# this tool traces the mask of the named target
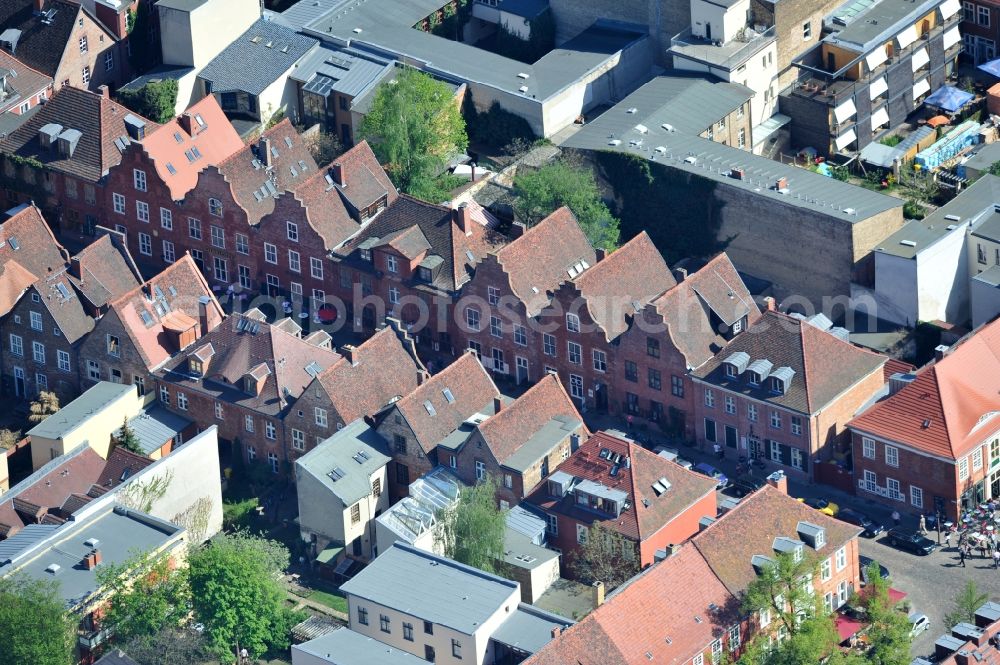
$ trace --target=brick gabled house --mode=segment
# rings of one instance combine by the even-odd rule
[[[288,460],[284,444],[288,437],[286,425],[303,392],[320,374],[342,358],[330,349],[317,346],[278,325],[271,325],[258,316],[235,314],[170,360],[156,372],[157,398],[172,411],[193,419],[202,429],[217,425],[219,438],[250,462],[266,462],[273,473],[291,471],[282,464]]]
[[[769,310],[743,334],[736,336],[708,362],[693,372],[695,425],[699,442],[710,445],[717,442],[731,454],[759,456],[788,473],[804,479],[816,477],[815,463],[844,458],[850,446],[846,430],[847,423],[884,385],[883,366],[888,358],[852,345],[811,321]]]
[[[407,497],[410,483],[423,476],[441,463],[448,463],[448,459],[439,460],[439,444],[448,439],[463,439],[469,435],[475,426],[472,421],[478,416],[489,417],[496,413],[496,400],[501,400],[501,394],[474,353],[466,352],[455,361],[402,397],[379,415],[376,430],[387,443],[392,458],[389,471],[389,483],[393,498]]]
[[[938,359],[913,373],[898,373],[889,378],[890,394],[849,422],[858,495],[882,503],[896,510],[920,514],[940,513],[948,520],[957,521],[963,511],[1000,497],[1000,421],[995,417],[1000,408],[1000,365],[996,353],[1000,339],[1000,321],[993,321],[961,340],[952,349],[940,350]]]
[[[11,39],[0,46],[26,64],[54,80],[58,90],[68,86],[94,90],[101,86],[117,87],[130,75],[126,53],[121,49],[115,33],[82,4],[64,0],[6,0],[0,7],[0,31],[15,30],[10,35]]]
[[[78,350],[112,301],[139,285],[139,276],[119,239],[106,234],[71,259],[69,263],[34,281],[8,315],[0,321],[0,338],[8,341],[2,371],[11,380],[10,391],[15,397],[29,398],[44,390],[54,390],[63,403],[80,393]]]
[[[9,216],[0,225],[0,317],[6,316],[18,301],[25,290],[36,280],[64,267],[69,257],[66,251],[57,240],[37,207],[33,205],[24,205],[8,211]]]
[[[291,462],[358,418],[373,417],[391,404],[412,391],[425,380],[427,372],[417,355],[413,341],[401,328],[399,322],[390,319],[388,324],[358,346],[347,345],[340,349],[341,358],[316,376],[296,402],[287,422],[289,434],[288,447],[288,458]]]
[[[102,220],[114,221],[108,211],[110,203],[105,196],[105,179],[121,159],[127,141],[137,138],[140,132],[151,132],[157,125],[109,99],[106,90],[96,93],[67,86],[61,88],[27,121],[0,142],[3,164],[0,179],[7,190],[8,205],[32,200],[44,210],[48,222],[55,228],[91,236]]]
[[[744,646],[760,632],[781,634],[773,613],[750,616],[741,608],[744,593],[758,573],[758,567],[775,560],[778,551],[795,551],[815,562],[819,571],[812,581],[814,589],[830,611],[843,604],[853,589],[859,588],[858,529],[811,509],[774,487],[766,485],[656,564],[634,577],[580,622],[561,631],[552,642],[525,661],[526,665],[634,665],[647,662],[697,665],[738,659]]]
[[[42,73],[25,64],[0,47],[0,71],[8,72],[0,77],[0,82],[3,88],[3,101],[0,101],[0,114],[9,112],[18,115],[23,115],[52,96],[53,90],[53,81],[52,77]]]
[[[608,432],[599,432],[592,435],[529,496],[526,502],[544,513],[549,521],[549,543],[558,548],[571,562],[586,541],[589,528],[597,522],[618,533],[634,547],[625,555],[637,558],[640,568],[653,564],[657,551],[685,541],[698,531],[701,519],[716,516],[716,483],[711,479],[688,470],[639,446],[632,441]]]
[[[191,257],[187,254],[161,272],[112,302],[79,349],[79,367],[81,388],[85,389],[102,380],[120,383],[135,383],[143,393],[152,389],[151,373],[163,366],[174,355],[192,345],[222,322],[224,312]]]

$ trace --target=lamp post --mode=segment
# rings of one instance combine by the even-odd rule
[[[936,524],[938,545],[941,545],[941,525],[942,519],[940,510],[937,510],[935,515],[936,517]]]

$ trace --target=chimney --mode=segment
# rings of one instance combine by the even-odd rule
[[[185,112],[180,115],[177,119],[178,123],[183,130],[190,136],[194,136],[193,127],[193,119],[190,113]]]
[[[466,203],[461,203],[453,214],[455,220],[461,230],[469,237],[472,233],[472,226],[473,222],[471,218],[471,213]]]
[[[501,397],[494,397],[493,401],[494,409],[495,414],[500,412],[503,408],[503,403]]]
[[[742,181],[745,177],[745,170],[740,167],[736,167],[730,170],[730,175],[731,177]]]
[[[330,176],[338,187],[347,187],[345,179],[343,167],[339,162],[331,165],[330,170]]]
[[[685,268],[681,268],[677,267],[679,268],[674,268],[672,272],[677,283],[681,283],[687,278],[688,272]]]
[[[270,168],[273,166],[273,162],[271,148],[271,142],[269,137],[261,137],[259,144],[260,159],[264,163],[265,167]]]
[[[782,470],[778,470],[767,476],[766,480],[768,484],[782,492],[784,494],[788,495],[787,478]]]
[[[788,181],[786,177],[779,177],[775,184],[775,189],[781,191],[779,190],[784,190],[788,188]]]
[[[214,307],[210,307],[211,299],[208,295],[201,295],[198,301],[199,321],[201,330],[199,337],[208,333],[216,327],[220,322],[220,318],[218,313]]]
[[[560,626],[556,625],[551,628],[550,635],[552,639],[556,638],[560,635],[561,631],[562,630]]]
[[[513,222],[510,227],[508,235],[511,240],[517,239],[523,235],[526,229],[523,223],[517,222]]]
[[[98,88],[98,93],[106,99],[110,99],[110,91],[108,85],[100,85]]]
[[[94,561],[94,565],[96,566],[102,563],[102,552],[98,549],[95,548],[92,552],[92,556]]]
[[[82,275],[81,264],[80,260],[78,256],[73,256],[70,260],[71,265],[69,271],[72,276],[79,280],[82,280]]]
[[[776,301],[773,296],[768,296],[763,299],[765,306],[766,311],[777,311]]]
[[[677,544],[672,543],[667,545],[667,549],[669,556],[673,556],[677,554],[680,550],[681,546]]]
[[[601,581],[595,581],[592,586],[592,601],[595,609],[603,605],[605,598],[605,584]]]
[[[605,259],[607,255],[607,250],[604,248],[595,248],[595,253],[596,261],[599,262]]]
[[[940,344],[934,348],[935,356],[935,361],[941,361],[948,352],[950,347],[944,344]]]
[[[352,367],[357,366],[358,360],[357,353],[358,349],[353,345],[348,344],[343,346],[341,350],[341,354],[349,361]]]

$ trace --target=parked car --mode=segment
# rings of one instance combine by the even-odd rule
[[[725,491],[732,496],[739,498],[744,497],[754,492],[767,483],[764,478],[756,478],[752,476],[743,475],[733,479]]]
[[[921,556],[929,554],[936,549],[937,545],[934,541],[911,530],[900,528],[894,528],[888,531],[887,542],[890,546],[907,551]]]
[[[849,508],[843,508],[836,513],[836,518],[846,522],[863,528],[862,536],[868,538],[872,538],[884,532],[884,526],[875,522],[869,517],[863,513]]]
[[[798,500],[815,509],[829,516],[836,516],[839,511],[839,505],[821,498],[799,498]]]
[[[691,470],[693,467],[693,463],[686,459],[681,457],[677,457],[674,461],[679,465],[686,469]]]
[[[908,616],[911,627],[910,636],[914,638],[930,628],[930,622],[928,617],[925,614],[913,612]]]
[[[873,564],[878,565],[881,577],[884,579],[889,579],[890,575],[890,571],[884,566],[869,557],[863,555],[859,555],[859,562],[861,569],[861,585],[865,586],[869,583],[868,574],[868,568]]]
[[[684,458],[680,457],[677,449],[664,446],[659,446],[655,448],[654,452],[659,456],[674,462],[683,467],[690,470],[692,467],[692,463]]]
[[[711,465],[706,463],[699,463],[694,466],[692,470],[696,472],[714,479],[718,482],[717,486],[719,489],[723,489],[727,487],[729,483],[728,478],[720,471]]]

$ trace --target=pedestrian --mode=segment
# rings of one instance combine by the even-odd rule
[[[891,517],[894,523],[894,525],[898,527],[900,525],[901,519],[900,515],[898,511],[894,510],[892,513]]]
[[[944,537],[944,546],[946,547],[950,547],[950,543],[952,535],[951,531],[947,531]]]
[[[722,449],[719,443],[714,443],[713,446],[713,450],[715,455],[720,459],[722,459],[723,455],[722,453]]]
[[[633,426],[633,416],[630,414],[628,414],[626,419],[627,421],[628,429],[631,430]]]
[[[993,550],[993,558],[995,569],[1000,569],[1000,550]]]
[[[986,540],[982,537],[979,542],[979,548],[983,559],[987,559],[987,549]]]
[[[959,550],[960,564],[962,567],[966,567],[965,558],[966,560],[966,551],[963,547],[959,547]]]
[[[921,534],[926,534],[926,517],[922,514],[919,519],[919,530]]]

